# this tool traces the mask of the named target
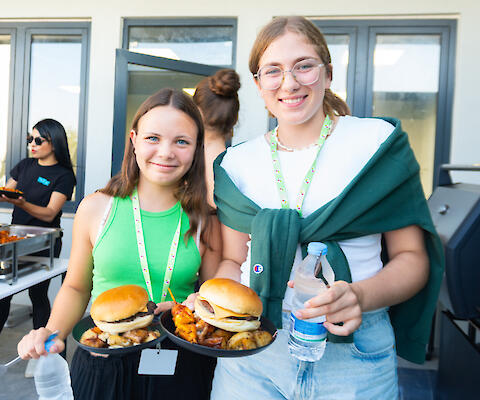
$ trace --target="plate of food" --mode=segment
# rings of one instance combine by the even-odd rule
[[[92,305],[90,315],[77,323],[72,332],[72,336],[79,346],[88,351],[104,354],[123,354],[139,351],[144,348],[153,347],[159,342],[163,340],[166,336],[162,331],[158,318],[154,318],[154,311],[156,304],[148,299],[148,294],[142,287],[135,285],[124,285],[106,291],[100,294]]]
[[[161,325],[170,339],[178,345],[193,352],[213,357],[241,357],[251,355],[264,350],[275,341],[277,331],[273,323],[261,315],[263,309],[261,301],[253,290],[235,281],[228,279],[215,278],[207,281],[201,286],[192,311],[187,306],[177,303],[170,310],[163,313],[160,319]]]
[[[9,198],[16,199],[17,199],[23,195],[23,192],[19,190],[15,189],[8,188],[4,187],[0,187],[0,195],[4,195]]]

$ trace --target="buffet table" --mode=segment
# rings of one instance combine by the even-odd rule
[[[0,282],[0,300],[6,297],[20,292],[31,287],[36,284],[60,275],[66,271],[68,266],[68,259],[53,259],[53,266],[50,270],[44,267],[36,267],[31,270],[19,273],[18,279],[15,283],[11,284],[6,280]],[[50,257],[36,257],[28,256],[21,259],[28,258],[28,261],[35,261],[43,265],[49,265],[50,261]]]

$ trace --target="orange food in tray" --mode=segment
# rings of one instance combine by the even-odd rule
[[[5,187],[0,187],[0,190],[16,193],[21,194],[23,194],[23,192],[19,190]]]
[[[7,230],[0,230],[0,244],[3,244],[14,241],[24,239],[24,237],[22,236],[10,235],[10,232]]]

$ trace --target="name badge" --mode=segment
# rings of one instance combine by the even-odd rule
[[[38,182],[46,186],[49,186],[50,185],[50,181],[43,177],[38,177],[37,182]]]
[[[143,375],[174,375],[175,371],[176,363],[178,352],[177,350],[157,349],[144,349],[141,354],[141,356],[138,370],[138,374]]]

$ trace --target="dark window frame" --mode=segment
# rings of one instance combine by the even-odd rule
[[[128,51],[129,35],[129,27],[142,26],[146,27],[150,26],[154,27],[165,26],[215,26],[219,26],[232,27],[233,36],[232,39],[232,63],[218,66],[216,67],[231,68],[235,68],[236,62],[237,38],[237,18],[229,17],[210,17],[188,18],[181,18],[174,17],[170,18],[150,18],[146,19],[132,18],[125,18],[123,26],[123,33],[122,48]]]
[[[347,86],[347,100],[353,115],[361,117],[370,117],[372,113],[373,91],[373,56],[376,34],[439,34],[441,38],[439,81],[434,160],[433,190],[439,183],[440,166],[449,162],[453,105],[453,94],[455,75],[456,36],[457,24],[457,19],[383,19],[361,20],[335,20],[311,19],[324,34],[346,34],[351,33],[350,42],[355,41],[354,55],[350,52],[349,59]]]
[[[127,108],[128,86],[128,66],[129,64],[176,71],[206,76],[213,75],[220,67],[211,65],[199,64],[185,61],[181,61],[164,58],[133,52],[123,49],[116,49],[115,85],[114,98],[114,119],[112,141],[112,155],[111,174],[112,176],[120,171],[123,159],[126,139],[125,132]]]
[[[76,178],[77,182],[74,201],[67,201],[63,208],[63,212],[75,212],[84,195],[85,181],[86,141],[86,133],[88,93],[90,38],[90,22],[0,22],[0,34],[11,34],[11,56],[9,106],[9,119],[7,129],[6,177],[8,180],[10,170],[22,159],[27,156],[27,149],[25,145],[27,132],[32,127],[28,127],[29,103],[29,84],[31,67],[30,62],[31,39],[34,34],[56,35],[80,35],[82,46],[80,74],[80,88],[77,148]]]

